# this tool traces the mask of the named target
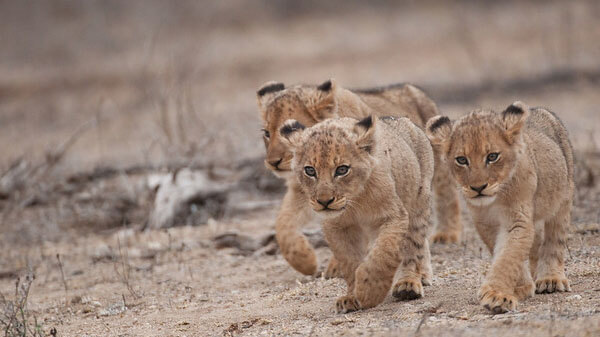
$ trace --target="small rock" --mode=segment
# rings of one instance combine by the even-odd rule
[[[163,246],[160,242],[154,241],[150,241],[152,242],[148,242],[147,245],[148,249],[160,251],[161,250],[163,250]]]
[[[583,296],[576,294],[574,295],[572,295],[565,298],[568,300],[581,300]]]
[[[123,304],[122,302],[118,302],[111,305],[107,308],[99,311],[99,315],[102,316],[111,316],[119,314],[123,312],[127,309]]]
[[[104,244],[103,244],[97,247],[96,247],[96,248],[92,254],[92,259],[95,263],[96,262],[103,260],[111,260],[115,259],[115,255],[114,253],[108,245]]]

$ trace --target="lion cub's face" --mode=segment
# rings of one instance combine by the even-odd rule
[[[287,121],[280,131],[282,138],[286,140],[294,155],[292,169],[313,210],[318,213],[329,217],[339,215],[348,207],[352,207],[353,201],[363,189],[365,182],[371,174],[373,163],[372,153],[374,145],[375,119],[369,117],[359,122],[351,118],[329,119],[305,130],[303,125],[294,120]]]
[[[446,159],[446,165],[450,165],[454,177],[460,185],[466,200],[472,205],[483,206],[491,204],[502,189],[503,184],[509,180],[522,150],[521,130],[529,113],[529,108],[520,102],[516,102],[501,113],[495,113],[491,111],[474,111],[454,122],[443,116],[434,117],[427,123],[426,130],[428,136],[434,146],[441,147]]]
[[[318,86],[297,86],[286,88],[282,83],[270,82],[265,83],[257,93],[258,105],[263,122],[263,139],[266,150],[265,166],[279,176],[286,179],[291,173],[292,152],[280,138],[279,130],[286,120],[293,119],[308,127],[328,118],[334,117],[334,110],[335,106],[333,94],[335,89],[335,83],[330,80]]]

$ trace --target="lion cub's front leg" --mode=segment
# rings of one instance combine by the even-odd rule
[[[534,228],[533,221],[527,217],[512,217],[508,224],[502,224],[497,233],[493,251],[493,260],[490,272],[478,293],[480,304],[495,314],[503,313],[516,309],[518,301],[533,295],[534,286],[527,263],[534,238]],[[520,212],[516,214],[524,214]]]
[[[361,309],[354,293],[356,270],[367,251],[368,243],[365,233],[359,226],[351,225],[346,226],[335,223],[323,222],[323,232],[334,255],[337,269],[347,283],[347,295],[339,298],[336,302],[336,312],[343,313]]]
[[[382,225],[378,236],[375,241],[371,250],[366,255],[368,243],[362,230],[357,226],[343,227],[332,225],[324,225],[324,232],[337,259],[340,267],[348,286],[347,295],[339,298],[336,302],[336,309],[339,314],[373,307],[382,302],[389,291],[399,262],[400,243],[402,235],[406,225],[402,225],[401,220],[396,219],[389,221]]]
[[[311,218],[310,214],[306,208],[298,205],[303,205],[304,201],[301,194],[298,189],[298,186],[293,185],[288,187],[288,191],[284,197],[281,208],[276,220],[276,239],[283,255],[287,262],[296,270],[306,275],[314,275],[317,269],[317,258],[314,250],[306,237],[300,232],[299,228],[307,223]]]

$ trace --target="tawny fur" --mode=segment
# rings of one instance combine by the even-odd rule
[[[394,286],[393,295],[402,301],[423,297],[423,284],[431,281],[432,273],[427,235],[429,227],[431,188],[433,173],[433,153],[425,133],[406,118],[383,118],[368,117],[360,122],[351,118],[329,119],[303,131],[296,122],[287,122],[282,129],[282,139],[293,152],[292,175],[288,180],[289,189],[285,199],[294,202],[293,207],[281,209],[281,216],[288,220],[311,211],[322,219],[323,231],[336,259],[337,265],[348,285],[347,295],[338,299],[336,304],[337,312],[347,312],[375,306],[383,301],[390,289],[398,266],[400,278]],[[337,170],[344,165],[347,169],[344,174],[336,174]],[[306,172],[307,167],[315,172],[313,176]]]
[[[408,84],[394,85],[389,87],[361,90],[350,90],[339,87],[332,79],[320,85],[297,85],[285,89],[282,83],[266,82],[258,92],[258,105],[264,125],[266,154],[265,165],[277,175],[286,179],[290,174],[292,155],[280,139],[278,131],[285,120],[294,119],[308,127],[329,118],[344,117],[363,118],[370,115],[406,117],[422,128],[431,117],[438,115],[438,110],[434,102],[415,86]],[[458,242],[462,229],[457,191],[449,173],[444,166],[438,165],[439,156],[435,155],[436,169],[434,175],[435,206],[437,219],[437,230],[432,239],[436,242]],[[306,274],[314,274],[317,268],[317,260],[313,249],[298,229],[312,220],[310,216],[294,215],[293,219],[281,213],[276,220],[277,240],[287,261],[297,270]],[[332,259],[325,273],[326,278],[340,275],[336,260]],[[285,196],[281,210],[294,209],[291,197]],[[293,192],[288,186],[288,194]]]
[[[431,142],[442,149],[448,166],[461,187],[474,221],[478,233],[493,255],[491,269],[479,291],[479,297],[481,304],[496,314],[515,309],[519,301],[536,293],[549,293],[557,291],[570,291],[569,282],[565,275],[565,248],[570,221],[570,214],[574,192],[573,169],[573,155],[567,132],[560,120],[553,113],[541,108],[528,108],[523,102],[515,102],[500,114],[489,111],[475,111],[454,122],[444,117],[435,117],[427,123],[426,131]],[[468,161],[468,165],[458,164],[457,157],[465,157]],[[500,153],[495,161],[488,160],[489,153]]]

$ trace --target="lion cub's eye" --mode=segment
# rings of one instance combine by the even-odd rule
[[[268,130],[264,129],[262,129],[263,133],[264,133],[264,137],[268,139],[269,137],[270,139],[270,132]]]
[[[460,165],[468,165],[468,160],[467,158],[463,156],[456,157],[456,162]]]
[[[338,167],[337,167],[335,172],[335,176],[343,176],[347,174],[349,170],[350,167],[346,165],[342,165]]]
[[[316,176],[316,171],[314,167],[309,166],[305,166],[304,169],[304,171],[307,176],[314,177]]]
[[[493,163],[497,161],[499,157],[499,153],[489,153],[486,158],[486,162],[489,163]]]

